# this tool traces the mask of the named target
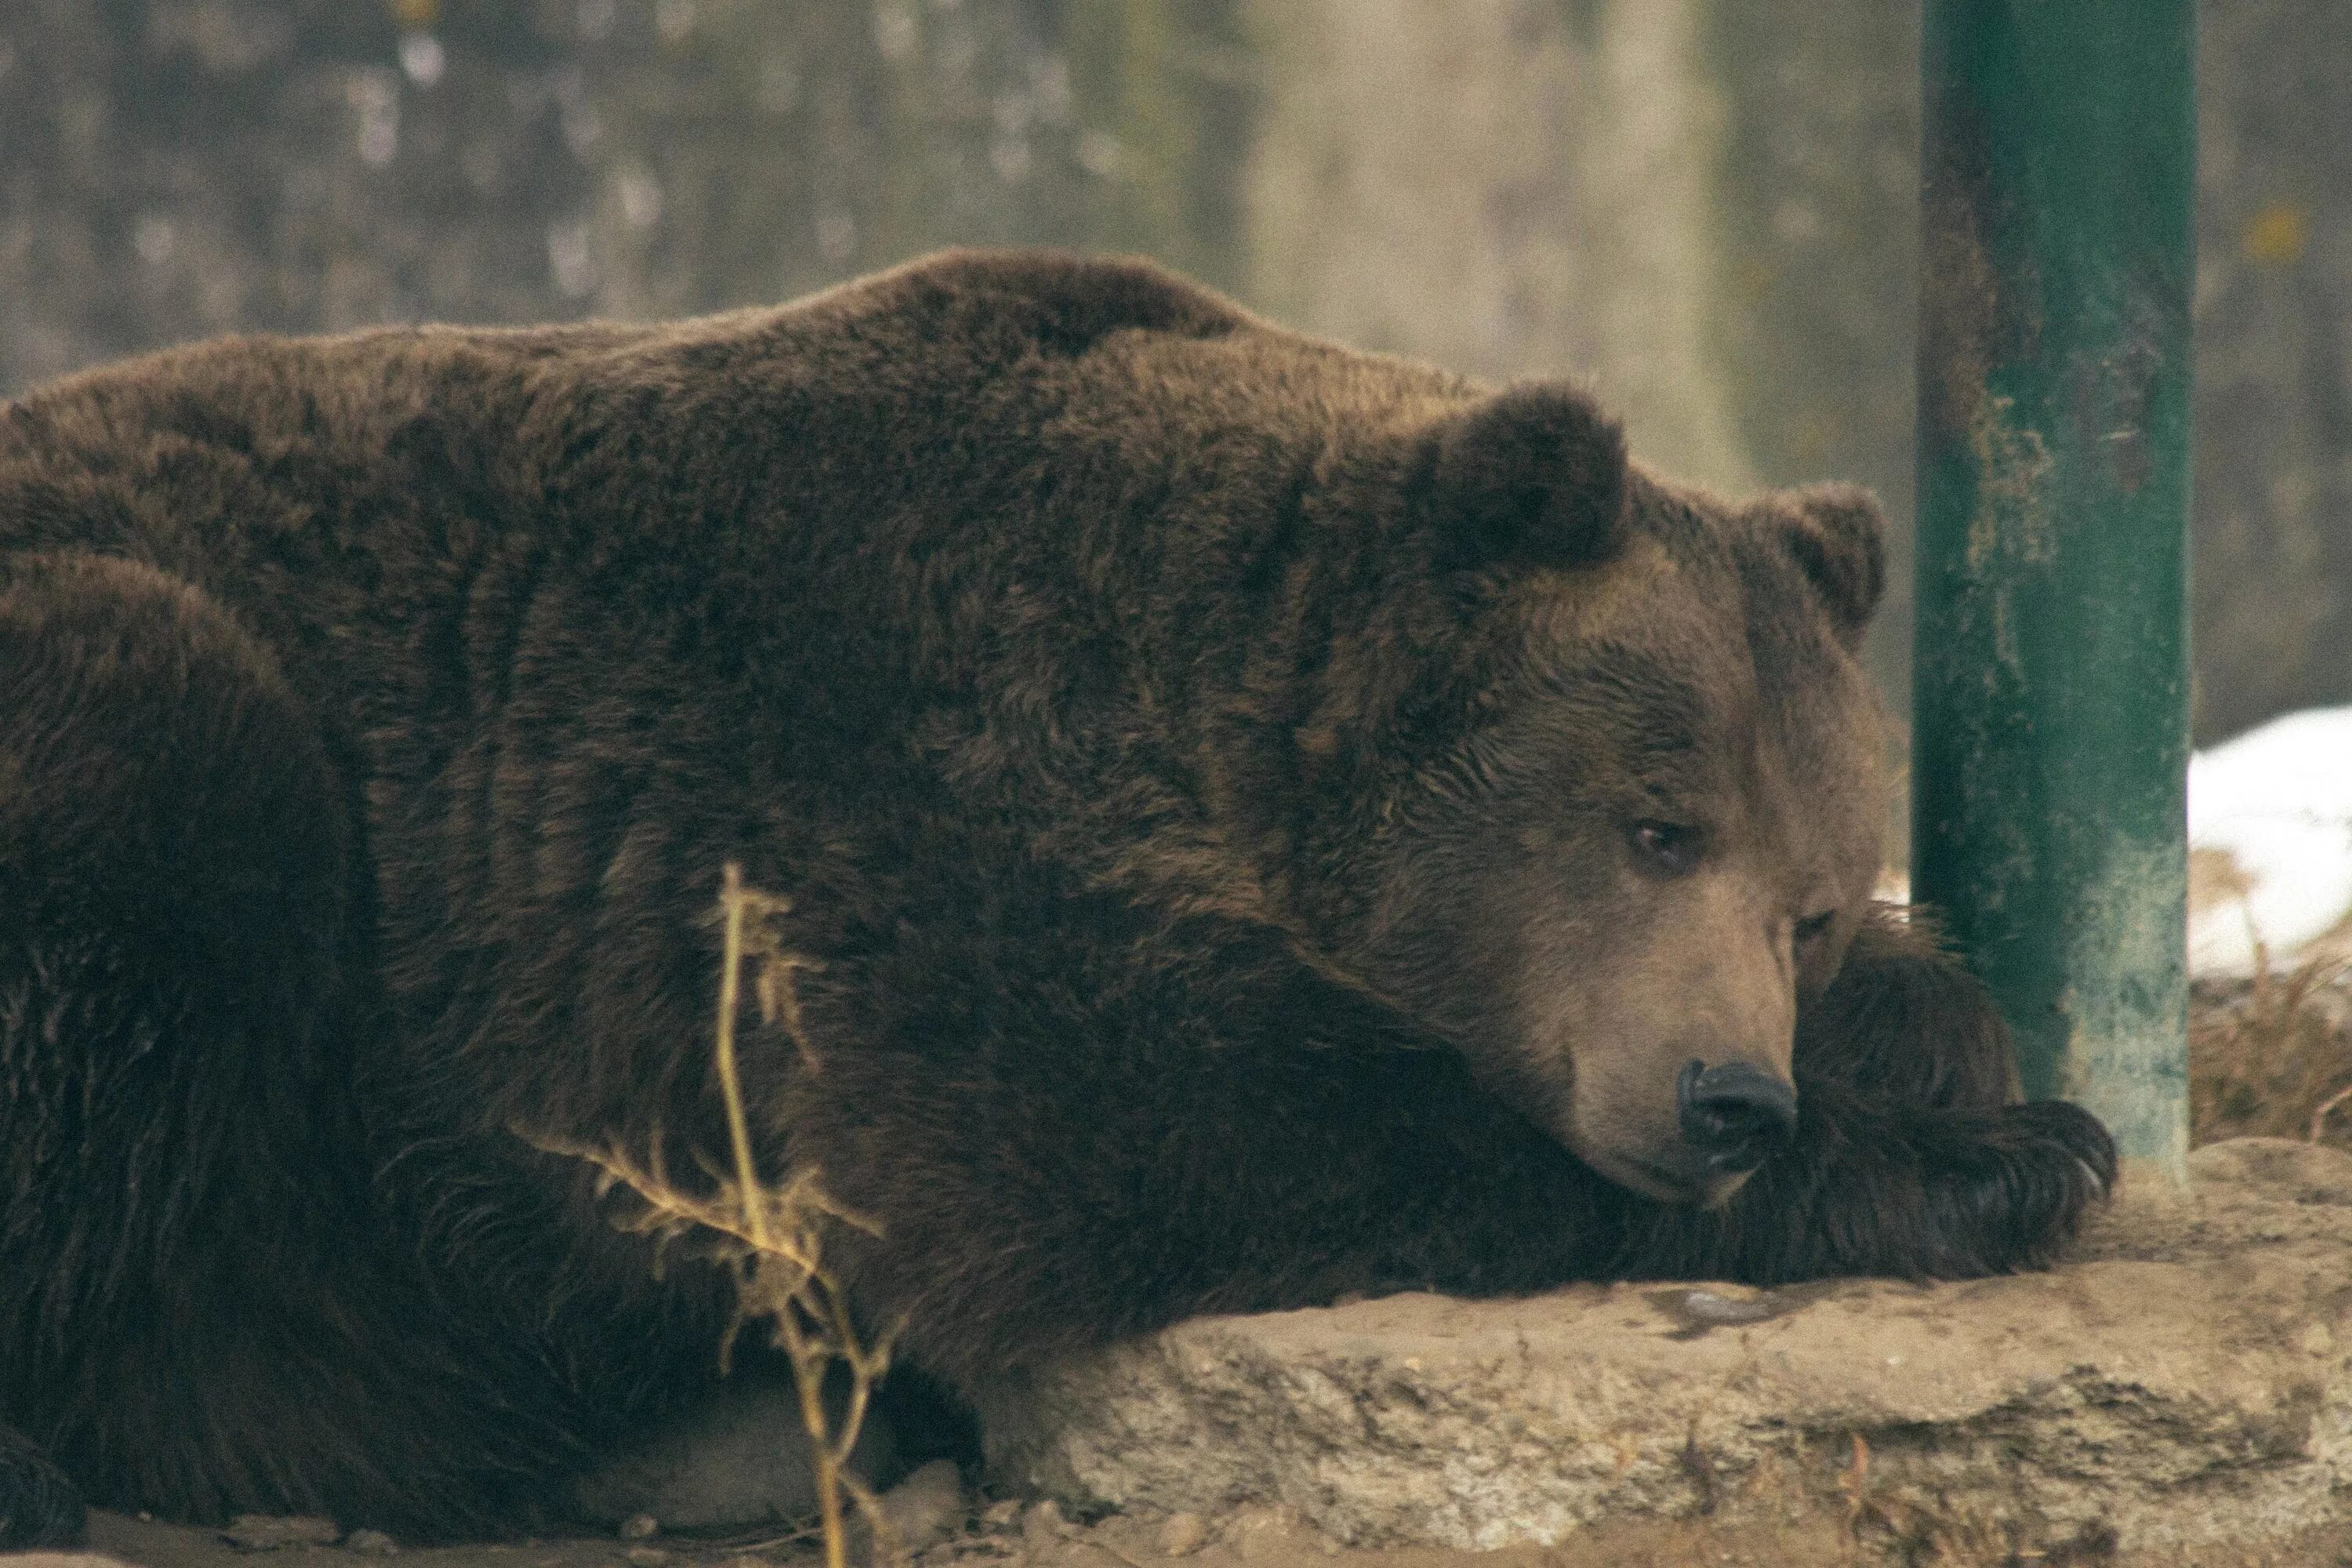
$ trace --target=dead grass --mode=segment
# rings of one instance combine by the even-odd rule
[[[627,1186],[646,1206],[621,1226],[664,1244],[690,1239],[698,1253],[732,1265],[738,1282],[736,1316],[719,1349],[722,1365],[738,1332],[751,1321],[765,1321],[792,1368],[801,1416],[810,1442],[819,1513],[817,1537],[827,1568],[847,1568],[852,1548],[845,1505],[854,1505],[866,1522],[873,1563],[898,1562],[904,1556],[873,1493],[849,1465],[874,1393],[887,1370],[892,1333],[861,1337],[845,1290],[824,1258],[824,1237],[844,1225],[876,1234],[875,1225],[831,1199],[814,1166],[803,1166],[771,1184],[757,1169],[737,1061],[735,1033],[747,957],[751,963],[753,993],[764,1021],[783,1026],[810,1071],[822,1065],[802,1025],[795,977],[811,961],[782,947],[772,921],[791,907],[784,899],[744,887],[738,865],[726,867],[719,902],[724,942],[714,1051],[730,1135],[732,1171],[704,1167],[713,1190],[707,1198],[685,1192],[667,1175],[657,1134],[642,1161],[617,1146],[593,1146],[544,1135],[531,1139],[539,1147],[589,1162],[611,1183]],[[829,1372],[837,1365],[846,1372],[848,1392],[842,1410],[830,1409],[824,1395]]]
[[[2242,987],[2204,989],[2192,1000],[2190,1027],[2191,1142],[2199,1145],[2237,1136],[2298,1138],[2352,1151],[2352,961],[2332,956],[2313,959],[2282,973],[2264,966]]]

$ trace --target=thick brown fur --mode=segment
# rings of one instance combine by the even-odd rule
[[[1496,1293],[1615,1274],[1970,1276],[2047,1261],[2114,1174],[2105,1135],[2071,1106],[2012,1106],[2006,1035],[1978,987],[1918,931],[1874,909],[1876,732],[1849,654],[1881,581],[1876,511],[1855,491],[1795,492],[1734,508],[1629,467],[1616,427],[1565,387],[1507,391],[1289,336],[1146,264],[959,253],[782,307],[657,328],[392,331],[335,340],[221,342],[94,372],[0,408],[0,1537],[61,1538],[79,1515],[52,1461],[97,1501],[191,1518],[312,1510],[415,1537],[525,1528],[559,1510],[569,1480],[710,1382],[726,1282],[614,1229],[586,1173],[528,1138],[721,1148],[708,1052],[721,865],[784,898],[814,1056],[749,1015],[746,1074],[766,1171],[814,1162],[834,1195],[882,1225],[839,1253],[860,1308],[949,1385],[1204,1310],[1280,1307],[1400,1284]],[[1717,1041],[1798,1087],[1797,1142],[1711,1206],[1639,1195],[1591,1163],[1654,1148],[1659,1084]],[[1687,821],[1691,860],[1629,861],[1628,829]]]

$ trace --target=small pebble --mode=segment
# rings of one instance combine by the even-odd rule
[[[1766,1321],[1780,1315],[1785,1309],[1767,1291],[1759,1291],[1750,1298],[1734,1297],[1706,1289],[1690,1289],[1682,1296],[1682,1310],[1696,1324],[1748,1324]]]
[[[990,1504],[980,1515],[982,1526],[992,1531],[1006,1530],[1017,1525],[1023,1507],[1017,1500],[1007,1499]]]
[[[340,1540],[343,1532],[332,1520],[316,1516],[272,1516],[247,1514],[235,1517],[222,1534],[230,1544],[241,1550],[254,1552],[307,1545],[330,1545]]]
[[[1032,1553],[1041,1553],[1062,1540],[1067,1531],[1067,1524],[1057,1504],[1049,1499],[1036,1503],[1027,1510],[1022,1520],[1022,1534]]]
[[[622,1540],[643,1541],[650,1538],[659,1531],[659,1521],[654,1515],[639,1513],[624,1521],[617,1528],[617,1534]]]
[[[960,1468],[951,1460],[940,1459],[919,1467],[880,1499],[879,1507],[903,1551],[919,1551],[957,1531],[967,1512]]]
[[[398,1552],[399,1547],[394,1539],[383,1531],[372,1529],[362,1529],[353,1531],[344,1538],[342,1544],[347,1551],[366,1554],[387,1555]]]
[[[1291,1521],[1282,1510],[1259,1505],[1248,1505],[1235,1511],[1229,1521],[1224,1533],[1226,1546],[1244,1563],[1273,1563],[1293,1558],[1297,1542],[1289,1527]]]
[[[1181,1511],[1171,1515],[1161,1523],[1157,1533],[1156,1543],[1160,1552],[1171,1557],[1191,1555],[1207,1543],[1209,1531],[1200,1515],[1188,1511]]]

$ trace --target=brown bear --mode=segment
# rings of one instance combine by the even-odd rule
[[[1398,1286],[1491,1294],[1603,1277],[1973,1276],[2050,1260],[2115,1174],[2106,1134],[2074,1106],[2015,1103],[2006,1034],[1979,988],[1923,933],[1871,904],[1885,796],[1880,719],[1853,654],[1881,588],[1880,517],[1861,492],[1827,486],[1731,504],[1629,464],[1618,426],[1564,385],[1502,389],[1291,335],[1143,262],[959,252],[776,308],[656,327],[384,331],[331,340],[218,342],[92,372],[0,407],[0,1532],[13,1543],[69,1535],[83,1496],[182,1518],[309,1510],[419,1538],[536,1527],[562,1514],[573,1479],[712,1388],[731,1302],[719,1266],[655,1268],[585,1167],[535,1140],[725,1148],[709,1051],[722,867],[785,899],[808,1047],[747,1008],[744,1074],[762,1171],[809,1168],[879,1233],[843,1232],[835,1255],[860,1312],[904,1327],[899,1357],[948,1387],[1196,1312],[1280,1308]]]

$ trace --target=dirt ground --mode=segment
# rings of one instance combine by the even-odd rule
[[[1192,1532],[1165,1520],[1114,1519],[1081,1526],[1003,1505],[970,1513],[944,1538],[912,1559],[919,1568],[1249,1568],[1289,1564],[1353,1568],[1801,1568],[1891,1563],[1975,1568],[2047,1568],[2113,1563],[2118,1568],[2352,1568],[2352,1522],[2285,1543],[2235,1551],[2117,1554],[2101,1540],[2019,1551],[2000,1542],[1905,1534],[1883,1521],[1792,1520],[1780,1528],[1717,1529],[1703,1520],[1600,1526],[1561,1545],[1470,1553],[1420,1547],[1374,1551],[1347,1550],[1260,1510],[1244,1510],[1223,1521],[1198,1521],[1208,1541],[1177,1556],[1167,1551]],[[657,1535],[639,1542],[609,1537],[398,1550],[389,1554],[406,1568],[798,1568],[819,1562],[813,1542],[774,1540],[696,1541]],[[100,1513],[92,1518],[88,1551],[141,1568],[365,1568],[384,1563],[387,1553],[315,1544],[254,1553],[229,1544],[220,1532]],[[35,1567],[0,1556],[10,1568]]]

